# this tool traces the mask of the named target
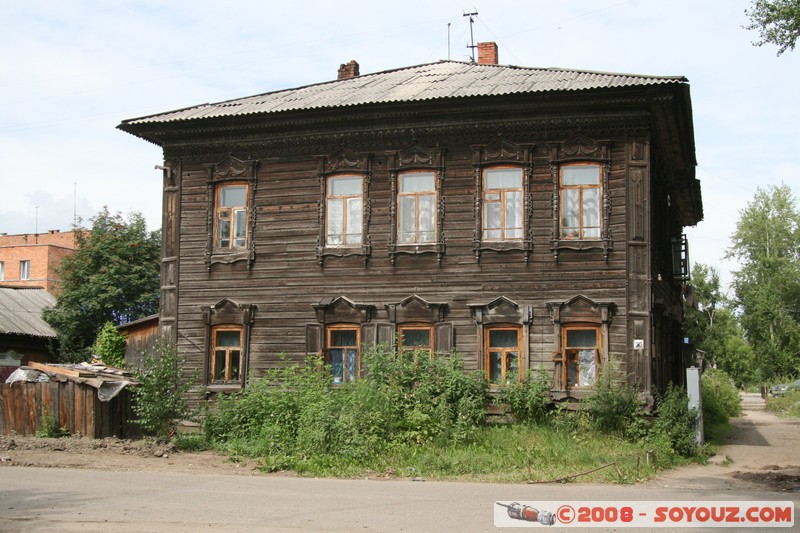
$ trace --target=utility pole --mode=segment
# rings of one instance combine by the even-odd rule
[[[472,12],[468,13],[464,13],[463,16],[465,17],[469,17],[470,31],[470,44],[467,45],[467,47],[471,52],[471,62],[475,64],[475,51],[476,45],[474,44],[473,27],[474,20],[473,17],[478,15],[478,12]]]

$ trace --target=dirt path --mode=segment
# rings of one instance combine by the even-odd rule
[[[663,488],[683,488],[692,490],[702,488],[724,491],[739,488],[746,483],[762,489],[800,493],[800,420],[793,418],[782,418],[765,410],[765,403],[759,394],[746,393],[742,395],[744,412],[743,416],[732,420],[733,430],[726,444],[719,449],[717,456],[712,458],[709,465],[694,465],[669,471],[645,485]]]

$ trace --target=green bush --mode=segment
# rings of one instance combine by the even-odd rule
[[[644,415],[637,389],[625,382],[615,381],[617,374],[613,365],[609,363],[601,369],[588,397],[582,400],[582,406],[587,414],[590,422],[598,431],[618,433],[627,436],[636,436],[640,431],[641,421]]]
[[[151,352],[145,354],[143,369],[135,373],[140,385],[132,389],[133,397],[133,409],[137,416],[136,422],[147,432],[161,438],[166,438],[173,435],[179,421],[188,418],[189,412],[185,394],[193,385],[194,379],[185,379],[183,369],[184,360],[178,356],[176,345],[160,339]]]
[[[551,384],[550,376],[546,369],[540,366],[535,375],[531,372],[522,382],[515,383],[503,387],[498,398],[498,403],[506,405],[517,422],[529,422],[539,424],[546,423],[553,399],[550,392]]]
[[[362,379],[335,386],[330,378],[330,370],[317,358],[311,358],[303,365],[287,363],[283,367],[269,371],[262,379],[254,380],[242,391],[220,399],[205,417],[204,426],[206,439],[231,453],[270,457],[270,468],[300,468],[308,461],[324,462],[333,457],[353,462],[363,462],[394,446],[423,444],[433,442],[464,442],[483,423],[488,386],[482,377],[464,372],[460,357],[439,355],[432,358],[420,352],[415,359],[381,347],[367,350],[362,354]]]
[[[92,350],[93,355],[99,356],[106,365],[120,368],[124,366],[125,362],[124,356],[126,349],[126,339],[117,329],[111,321],[104,324],[98,335]]]
[[[776,397],[767,397],[766,402],[766,406],[767,410],[794,417],[800,417],[800,390],[791,390],[782,396]]]
[[[697,419],[697,410],[689,407],[688,396],[684,388],[670,384],[665,394],[661,395],[657,398],[657,418],[654,424],[649,438],[656,443],[665,442],[673,452],[683,457],[691,457],[698,453],[696,437]]]
[[[702,374],[701,381],[703,415],[705,424],[727,423],[729,419],[740,416],[742,412],[741,401],[738,391],[729,375],[720,369],[709,369]]]

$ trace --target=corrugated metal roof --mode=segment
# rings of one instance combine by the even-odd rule
[[[211,104],[205,104],[174,111],[123,121],[122,126],[128,125],[196,120],[200,119],[363,105],[498,95],[600,89],[687,83],[686,78],[681,76],[652,76],[571,70],[556,68],[532,68],[497,65],[488,65],[450,61],[439,62],[364,75],[351,78],[273,92]]]
[[[56,333],[41,317],[42,310],[47,307],[55,306],[55,298],[43,289],[0,287],[0,334],[14,334],[41,337],[57,337]]]

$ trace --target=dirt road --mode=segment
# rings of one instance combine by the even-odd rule
[[[727,500],[793,501],[796,516],[800,507],[800,483],[790,475],[798,470],[799,421],[780,419],[760,408],[756,397],[747,396],[745,416],[735,422],[737,428],[730,443],[720,451],[722,464],[679,469],[650,482],[633,486],[582,484],[523,485],[394,481],[316,479],[253,475],[249,467],[215,463],[209,468],[203,455],[170,454],[169,450],[136,450],[106,454],[97,450],[95,455],[51,450],[45,453],[13,449],[0,451],[0,455],[12,458],[3,464],[33,463],[36,452],[43,465],[54,455],[64,465],[68,456],[74,468],[41,468],[26,466],[0,466],[0,531],[407,531],[492,531],[494,502],[499,501],[699,501]]]

